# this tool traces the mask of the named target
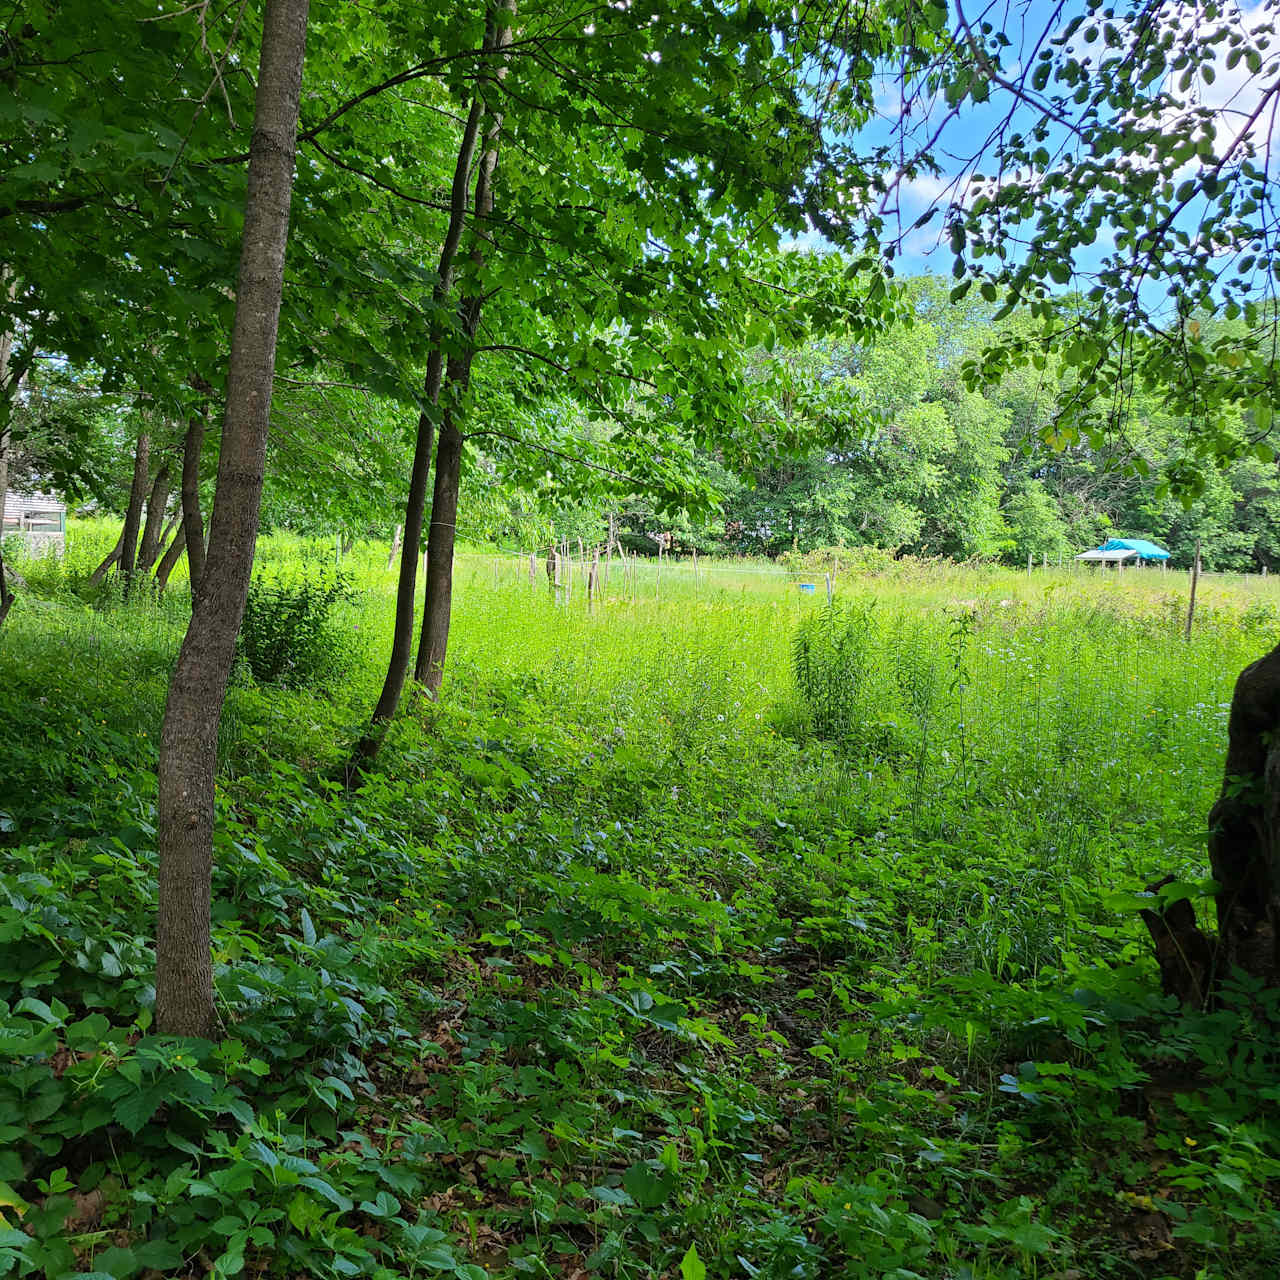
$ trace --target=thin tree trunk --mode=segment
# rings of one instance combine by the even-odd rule
[[[155,577],[157,589],[161,594],[166,589],[169,578],[172,572],[181,556],[186,544],[184,524],[179,520],[171,542],[156,568]]]
[[[137,560],[136,571],[140,574],[149,572],[155,564],[160,551],[163,530],[170,491],[170,473],[167,461],[160,466],[156,474],[147,504],[146,518]]]
[[[387,564],[387,571],[391,569],[401,548],[402,532],[402,526],[397,523],[394,529],[392,542]]]
[[[457,401],[465,394],[470,372],[470,357],[449,360],[450,396],[454,403],[447,408],[441,426],[436,458],[432,512],[427,551],[426,593],[422,628],[414,674],[415,681],[423,684],[431,696],[437,696],[441,684],[451,615],[452,574],[461,465],[464,441],[456,423],[463,409]]]
[[[11,388],[9,378],[14,333],[7,323],[0,330],[0,537],[2,539],[8,480],[8,450],[13,403],[16,397],[16,392],[29,359],[22,362],[22,367],[14,369],[14,380]],[[7,267],[0,267],[0,288],[11,301],[16,295],[16,281],[12,280]]]
[[[204,522],[200,506],[200,472],[203,441],[206,425],[206,409],[202,408],[190,416],[184,441],[181,483],[181,499],[184,527],[184,539],[187,550],[191,590],[193,601],[204,574],[205,561]]]
[[[361,764],[373,758],[382,740],[378,727],[395,713],[408,675],[412,654],[418,557],[421,551],[427,489],[430,479],[435,420],[444,368],[443,335],[438,326],[434,327],[424,383],[425,406],[419,416],[406,504],[391,653],[382,690],[372,715],[370,728],[356,746],[349,774],[358,773]],[[484,110],[483,101],[478,92],[473,98],[460,142],[451,192],[450,217],[440,256],[432,300],[438,313],[444,309],[452,289],[457,252],[466,222],[470,171]],[[481,50],[488,53],[494,39],[493,21],[487,22]]]
[[[462,352],[448,360],[449,391],[447,408],[442,420],[436,462],[431,525],[428,541],[426,594],[422,628],[414,674],[432,698],[438,695],[442,680],[450,626],[453,567],[460,474],[464,441],[459,425],[465,406],[475,352],[475,340],[484,299],[478,292],[463,299],[458,308],[463,341]],[[490,108],[485,133],[485,146],[477,170],[474,199],[476,230],[471,257],[478,274],[484,269],[484,244],[491,239],[486,220],[493,211],[493,179],[497,164],[503,114]],[[493,33],[492,47],[500,52],[511,43],[516,0],[501,0],[490,12],[489,26]],[[476,92],[483,93],[486,80],[504,78],[506,67],[502,65],[483,78]]]
[[[135,447],[134,470],[129,502],[126,513],[118,561],[126,592],[136,569],[139,531],[142,523],[142,510],[147,494],[150,439],[145,429],[139,431]]]
[[[124,542],[123,531],[112,550],[97,567],[90,576],[90,582],[96,585],[101,583],[105,578],[112,565],[119,561]]]
[[[12,334],[7,325],[0,332],[0,414],[2,418],[0,425],[0,625],[2,625],[11,607],[14,598],[8,587],[3,556],[4,520],[7,495],[9,423],[12,402],[8,394],[7,382],[9,361],[12,347]],[[4,269],[0,271],[0,286],[12,295],[12,287],[8,283],[8,270]]]
[[[259,521],[292,190],[308,0],[266,0],[221,448],[205,572],[170,683],[161,736],[158,776],[159,879],[156,950],[156,1026],[159,1033],[211,1037],[219,1028],[211,976],[211,887],[216,748],[220,719],[248,588]]]

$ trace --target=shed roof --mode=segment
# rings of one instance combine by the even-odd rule
[[[57,495],[35,492],[24,492],[9,490],[5,494],[5,511],[7,516],[14,512],[51,511],[65,511],[65,504]]]

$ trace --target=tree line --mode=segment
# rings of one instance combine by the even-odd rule
[[[814,445],[806,450],[760,448],[755,460],[729,466],[722,453],[688,444],[686,504],[662,508],[640,478],[602,469],[628,417],[599,418],[582,401],[545,387],[520,407],[486,387],[471,409],[473,447],[459,471],[464,497],[453,513],[464,539],[535,552],[563,539],[655,554],[659,535],[670,535],[674,552],[770,556],[828,548],[861,548],[958,560],[1061,561],[1112,536],[1148,536],[1171,551],[1175,566],[1189,565],[1198,541],[1206,568],[1273,573],[1280,562],[1280,465],[1252,451],[1204,472],[1199,493],[1180,496],[1172,482],[1187,459],[1187,425],[1156,396],[1134,397],[1123,429],[1096,446],[1085,439],[1058,448],[1047,441],[1072,382],[1069,372],[1013,370],[995,384],[970,390],[961,378],[964,364],[1001,337],[989,303],[949,300],[949,282],[933,276],[904,281],[910,311],[868,342],[827,332],[783,349],[754,348],[745,362],[744,385],[754,389],[761,367],[782,366],[786,377],[758,378],[766,408]],[[124,532],[96,576],[153,572],[161,590],[187,546],[183,511],[201,512],[208,503],[213,475],[194,471],[207,416],[193,413],[187,425],[158,422],[136,399],[112,397],[82,373],[62,368],[26,386],[14,409],[9,472],[19,486],[60,489],[90,507],[123,517]],[[404,513],[399,483],[413,457],[396,424],[396,403],[361,389],[315,385],[276,387],[263,523],[317,536],[400,538]],[[559,455],[495,447],[480,432],[512,423]],[[198,580],[202,544],[191,566]],[[637,402],[633,416],[655,413]]]

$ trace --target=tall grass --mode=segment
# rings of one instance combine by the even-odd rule
[[[294,944],[279,891],[353,946],[406,973],[405,1044],[453,1026],[468,1053],[441,1072],[431,1122],[451,1127],[440,1151],[467,1141],[507,1150],[509,1105],[529,1091],[530,1132],[548,1131],[550,1069],[527,1087],[524,1073],[569,1036],[579,1063],[563,1080],[590,1133],[572,1180],[546,1194],[581,1199],[601,1180],[604,1136],[613,1167],[665,1167],[667,1143],[697,1183],[670,1226],[777,1233],[790,1250],[847,1230],[846,1262],[799,1264],[753,1239],[725,1255],[784,1258],[767,1275],[1042,1275],[1139,1273],[1130,1255],[1134,1214],[1183,1197],[1223,1265],[1171,1265],[1168,1275],[1271,1276],[1279,1236],[1259,1203],[1275,1189],[1274,1048],[1248,1016],[1221,1011],[1159,1031],[1151,950],[1137,918],[1110,897],[1168,873],[1203,876],[1205,818],[1220,781],[1228,704],[1236,672],[1280,639],[1274,583],[1208,579],[1190,643],[1182,637],[1187,583],[1175,574],[1033,573],[917,562],[837,580],[835,607],[774,568],[646,565],[587,604],[585,590],[557,600],[540,565],[465,548],[458,558],[448,673],[438,706],[409,697],[373,775],[353,794],[329,780],[374,703],[390,643],[395,581],[385,547],[366,542],[341,558],[357,593],[335,613],[356,661],[325,690],[256,686],[243,663],[232,681],[220,739],[222,874],[253,886],[218,925],[220,948],[278,959]],[[85,570],[110,548],[114,527],[74,528],[66,562],[40,561],[0,637],[10,714],[27,726],[6,760],[12,810],[41,816],[42,867],[96,847],[60,833],[80,789],[95,797],[89,831],[116,805],[121,838],[92,866],[125,866],[151,813],[155,735],[189,600],[182,584],[158,598],[87,592]],[[261,541],[260,565],[301,573],[338,558],[334,545],[275,534]],[[682,1001],[706,1042],[656,1036],[641,994]],[[1177,1104],[1137,1084],[1194,1055],[1210,1084],[1179,1084]],[[529,1231],[504,1172],[493,1218],[513,1237]],[[674,1273],[684,1234],[669,1261],[618,1274]]]

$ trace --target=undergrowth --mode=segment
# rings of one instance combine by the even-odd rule
[[[97,611],[65,597],[17,608],[0,636],[0,710],[8,737],[0,794],[0,1276],[700,1276],[960,1278],[1269,1277],[1280,1268],[1280,1094],[1275,995],[1236,985],[1220,1010],[1183,1014],[1161,997],[1133,897],[1156,874],[1202,877],[1204,815],[1216,789],[1233,673],[1272,643],[1271,619],[1220,610],[1186,646],[1170,610],[984,595],[939,603],[909,587],[848,597],[833,611],[715,596],[586,612],[481,573],[462,584],[447,698],[396,720],[375,772],[350,795],[330,781],[366,710],[373,658],[323,693],[234,680],[221,740],[214,913],[216,981],[225,1037],[215,1045],[152,1034],[155,740],[181,619],[150,601]],[[361,575],[346,626],[377,637],[387,600]]]

